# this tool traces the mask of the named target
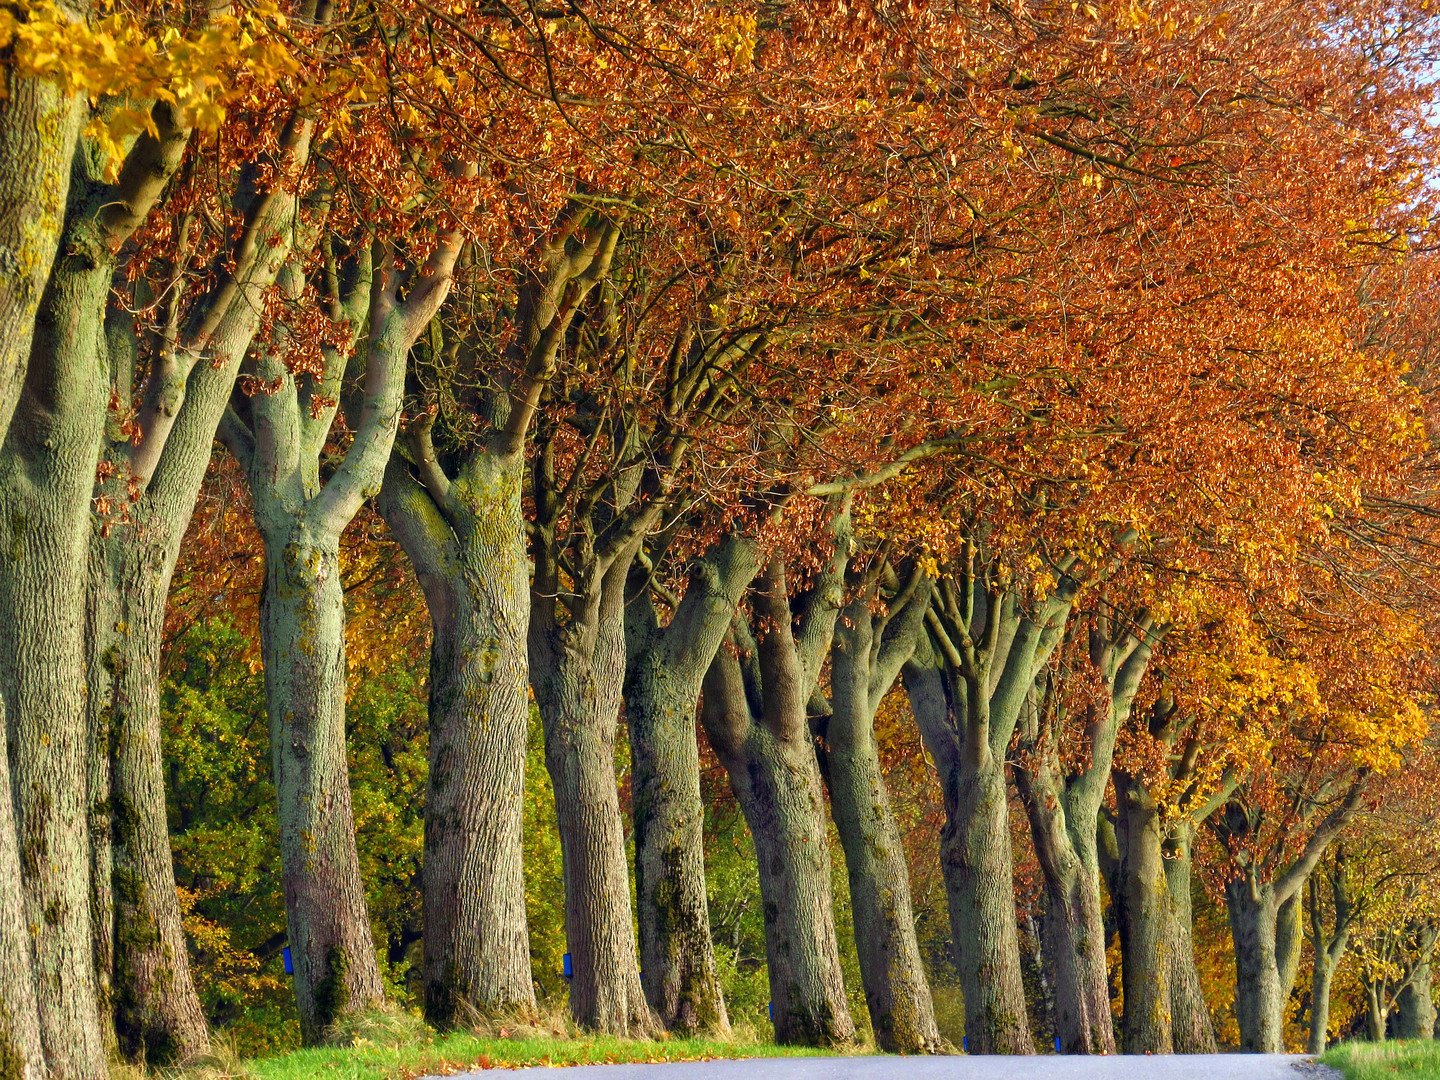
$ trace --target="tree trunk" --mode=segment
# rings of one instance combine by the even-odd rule
[[[723,764],[754,839],[766,937],[767,963],[775,1037],[780,1043],[825,1046],[842,1045],[853,1041],[855,1030],[847,1002],[834,923],[828,836],[816,749],[807,718],[807,705],[816,688],[840,608],[849,543],[848,506],[842,506],[834,519],[836,549],[796,612],[790,598],[786,564],[774,555],[753,582],[752,614],[766,629],[758,643],[746,619],[736,616],[728,642],[715,655],[704,680],[702,718],[710,743]]]
[[[1302,926],[1302,900],[1304,885],[1303,880],[1300,887],[1285,900],[1278,905],[1276,915],[1276,959],[1281,999],[1288,999],[1297,980],[1304,938]]]
[[[966,1037],[970,1053],[1033,1054],[1020,963],[1004,767],[988,754],[969,754],[961,735],[966,729],[964,690],[948,684],[933,656],[917,651],[916,661],[905,667],[905,685],[915,715],[940,777],[945,815],[940,838],[940,856],[956,959],[965,1005]]]
[[[346,674],[344,644],[345,616],[338,561],[338,535],[311,533],[301,515],[277,514],[278,521],[257,512],[265,542],[265,582],[259,609],[275,785],[279,802],[282,873],[302,1039],[307,1045],[321,1041],[332,1024],[344,1014],[380,1003],[382,991],[357,856],[347,764],[345,722]]]
[[[38,316],[25,385],[0,461],[0,649],[0,693],[6,699],[12,791],[16,813],[25,921],[30,931],[41,1036],[49,1070],[56,1079],[104,1076],[106,1048],[97,999],[92,937],[86,770],[84,611],[86,554],[91,525],[90,503],[108,394],[102,320],[113,266],[109,254],[85,243],[83,225],[67,231],[67,254],[55,264]]]
[[[954,940],[972,945],[957,947],[971,1053],[1033,1054],[1020,967],[1006,785],[1001,765],[992,762],[989,768],[962,770],[956,798],[942,830],[940,854]]]
[[[289,329],[281,323],[257,359],[256,377],[273,383],[273,390],[246,397],[226,412],[219,433],[247,472],[254,516],[265,545],[265,579],[259,607],[274,781],[278,800],[282,874],[302,1040],[317,1043],[343,1014],[379,1005],[383,996],[356,847],[346,748],[345,611],[339,564],[339,538],[366,500],[381,491],[399,425],[407,365],[412,346],[448,296],[454,265],[465,242],[457,226],[407,275],[396,274],[391,251],[374,267],[364,244],[354,266],[354,284],[339,306],[354,329],[368,307],[368,337],[359,349],[323,347],[324,371],[296,377],[280,359]],[[322,484],[321,466],[341,396],[354,438]],[[297,301],[303,293],[304,279],[296,261],[282,280],[282,291]],[[309,121],[296,120],[299,139],[308,146]],[[402,302],[396,295],[403,276],[409,292]]]
[[[1263,1053],[1284,1053],[1283,1012],[1285,995],[1276,953],[1278,907],[1271,886],[1257,883],[1249,876],[1234,879],[1226,885],[1227,904],[1235,953],[1237,974],[1235,1008],[1240,1031],[1240,1048],[1245,1051]]]
[[[1084,822],[1094,822],[1096,810],[1088,808],[1089,799],[1080,799],[1046,763],[1037,762],[1028,768],[1016,767],[1015,775],[1027,812],[1046,890],[1043,953],[1053,987],[1055,1031],[1063,1054],[1113,1054],[1116,1048],[1108,994],[1108,979],[1098,861],[1092,827],[1087,838]]]
[[[193,983],[176,891],[161,763],[160,656],[168,588],[184,522],[154,520],[137,507],[143,521],[92,538],[87,605],[92,767],[104,773],[92,781],[92,791],[109,795],[95,804],[91,843],[98,970],[109,979],[110,1003],[118,1047],[128,1058],[158,1065],[190,1061],[209,1050],[208,1026]]]
[[[531,679],[544,727],[547,767],[555,792],[565,883],[567,940],[574,972],[570,990],[571,1014],[583,1028],[624,1036],[649,1036],[657,1027],[641,985],[614,758],[624,672],[623,598],[630,558],[617,558],[606,575],[590,616],[560,628],[536,616],[535,606],[556,603],[554,596],[533,596],[530,635]]]
[[[64,95],[52,80],[19,77],[12,66],[4,71],[5,93],[0,99],[0,160],[6,164],[0,172],[0,443],[4,442],[25,378],[38,310],[50,275],[64,221],[77,136],[84,114],[82,95]]]
[[[648,1002],[668,1029],[692,1033],[700,1030],[729,1031],[729,1022],[715,964],[704,873],[703,818],[695,724],[696,707],[704,676],[728,628],[744,590],[758,569],[753,543],[732,535],[694,562],[686,592],[667,627],[660,627],[649,593],[649,572],[636,569],[626,610],[627,659],[624,701],[632,754],[632,809],[636,850],[635,872],[643,983]]]
[[[855,1036],[846,998],[834,924],[829,853],[819,770],[803,707],[790,711],[778,733],[768,722],[756,722],[749,703],[738,658],[728,644],[717,654],[705,679],[703,718],[707,734],[728,775],[754,840],[764,917],[769,983],[776,1041],[782,1044],[821,1046],[843,1045]],[[784,646],[770,639],[785,636],[773,628],[765,644],[774,650]],[[774,718],[774,706],[767,701],[762,716]],[[753,652],[746,661],[758,670]],[[762,683],[755,673],[751,687]]]
[[[1047,890],[1046,954],[1053,973],[1055,1025],[1063,1052],[1112,1054],[1116,1049],[1110,1004],[1096,827],[1110,777],[1117,733],[1129,716],[1135,694],[1161,632],[1143,610],[1114,631],[1108,616],[1089,632],[1089,655],[1108,692],[1108,701],[1090,707],[1085,717],[1086,761],[1062,773],[1059,746],[1060,709],[1055,680],[1048,677],[1037,690],[1022,729],[1019,758],[1014,765],[1014,776],[1030,822],[1034,846]]]
[[[293,196],[282,192],[257,204],[264,209],[251,223],[260,256],[240,269],[233,288],[212,294],[213,308],[201,308],[210,331],[151,358],[141,402],[131,402],[141,358],[131,313],[112,305],[105,318],[113,407],[107,416],[105,453],[109,476],[97,482],[96,499],[127,511],[110,517],[91,539],[86,616],[90,750],[92,889],[97,970],[118,1051],[151,1064],[188,1062],[209,1050],[204,1014],[193,984],[174,881],[160,750],[160,655],[168,588],[186,528],[210,462],[216,431],[261,317],[261,295],[272,283],[293,242]],[[163,190],[163,180],[179,165],[187,133],[168,124],[162,143],[141,141],[121,176],[132,181],[124,198],[102,194],[96,220],[108,221],[111,251],[144,219],[144,210]],[[142,423],[136,439],[117,422],[133,406]],[[303,160],[308,141],[296,149]]]
[[[1204,997],[1196,964],[1193,939],[1192,865],[1191,846],[1194,825],[1183,823],[1172,829],[1167,845],[1164,866],[1171,912],[1170,941],[1167,951],[1173,1051],[1179,1054],[1206,1054],[1216,1052],[1217,1046],[1208,1004]]]
[[[28,367],[37,316],[64,222],[72,159],[82,114],[81,96],[64,97],[52,81],[20,78],[11,70],[6,71],[6,93],[0,101],[0,160],[7,164],[0,176],[0,249],[9,264],[0,275],[0,446],[4,446]],[[22,1080],[41,1080],[45,1067],[16,830],[15,797],[11,782],[11,742],[7,728],[15,722],[6,714],[4,668],[0,665],[0,987],[0,1076]]]
[[[875,708],[900,666],[879,678],[885,687],[872,686],[874,625],[866,598],[850,603],[835,634],[831,671],[831,715],[825,728],[820,758],[846,860],[855,927],[855,942],[872,1026],[880,1049],[893,1053],[937,1053],[940,1039],[915,931],[906,860],[883,777],[874,732]],[[913,651],[913,632],[906,652]]]
[[[1005,768],[1008,748],[1022,713],[1033,703],[1036,678],[1061,639],[1079,584],[1067,574],[1045,598],[1033,603],[1000,581],[997,566],[970,547],[966,560],[952,574],[940,577],[927,619],[928,630],[907,670],[906,689],[939,775],[947,817],[941,836],[941,861],[964,1000],[968,1048],[977,1053],[1033,1053],[1019,952]]]
[[[1387,1029],[1388,1009],[1384,1001],[1385,993],[1384,979],[1372,978],[1366,981],[1367,1003],[1366,1019],[1369,1041],[1379,1043],[1387,1040]]]
[[[1325,1053],[1328,1037],[1328,1025],[1333,979],[1338,965],[1328,949],[1316,948],[1315,963],[1312,978],[1311,1020],[1307,1048],[1308,1053],[1317,1055]]]
[[[1402,1039],[1432,1039],[1436,1022],[1436,1011],[1432,996],[1432,982],[1430,962],[1426,960],[1418,963],[1410,979],[1402,989],[1397,1000],[1396,1037]]]
[[[19,855],[16,845],[4,698],[0,695],[0,985],[6,986],[6,993],[0,996],[0,1076],[8,1080],[42,1080],[45,1071],[35,987],[32,978],[30,942],[25,918]]]
[[[962,771],[959,796],[941,834],[941,862],[947,886],[952,932],[957,942],[973,942],[973,948],[960,948],[962,986],[966,1000],[966,1026],[973,1053],[1033,1054],[1020,969],[1006,785],[1002,766],[993,762],[989,768]]]
[[[1144,784],[1117,770],[1113,775],[1116,790],[1119,897],[1111,897],[1116,904],[1122,952],[1122,984],[1123,992],[1122,1045],[1126,1054],[1172,1053],[1173,1045],[1167,950],[1172,944],[1170,901],[1162,851],[1162,839],[1158,809]]]
[[[722,1034],[730,1029],[718,978],[710,929],[704,865],[703,827],[704,811],[700,796],[698,750],[695,735],[695,706],[699,695],[689,685],[675,686],[670,671],[643,657],[636,671],[627,671],[625,705],[632,752],[632,810],[636,850],[636,883],[643,981],[647,1000],[667,1029],[691,1033],[707,1030]]]
[[[524,762],[529,713],[526,638],[529,613],[528,575],[521,501],[522,461],[481,452],[451,485],[441,509],[408,474],[399,456],[392,458],[379,505],[411,559],[424,589],[432,620],[429,715],[429,770],[425,811],[424,940],[425,1011],[428,1022],[443,1030],[464,1022],[472,1014],[534,1013],[535,1001],[530,961],[522,856]]]

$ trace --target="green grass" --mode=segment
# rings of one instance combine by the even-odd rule
[[[1393,1080],[1398,1077],[1407,1080],[1440,1080],[1440,1042],[1429,1040],[1416,1041],[1375,1043],[1355,1042],[1342,1044],[1327,1051],[1321,1060],[1327,1064],[1343,1070],[1347,1080]]]
[[[455,1073],[490,1067],[533,1065],[562,1065],[689,1060],[719,1058],[815,1055],[825,1052],[759,1043],[737,1044],[700,1039],[690,1040],[674,1039],[662,1042],[636,1041],[600,1036],[505,1038],[455,1034],[420,1045],[389,1047],[360,1045],[342,1048],[301,1050],[274,1057],[244,1062],[246,1073],[258,1080],[412,1080],[419,1076]]]
[[[564,1016],[533,1017],[527,1022],[478,1022],[473,1030],[439,1036],[414,1015],[394,1007],[349,1017],[334,1034],[336,1045],[292,1051],[268,1057],[243,1059],[222,1039],[215,1044],[213,1057],[188,1068],[148,1070],[142,1067],[118,1065],[112,1070],[112,1080],[404,1080],[483,1069],[541,1065],[571,1065],[784,1056],[811,1056],[836,1052],[780,1046],[764,1042],[743,1023],[729,1040],[699,1039],[632,1040],[577,1032]],[[870,1048],[861,1046],[851,1052],[868,1053]]]

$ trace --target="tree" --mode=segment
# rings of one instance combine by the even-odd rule
[[[834,551],[798,603],[792,606],[790,581],[784,557],[772,554],[756,577],[750,618],[737,617],[727,642],[716,654],[705,677],[701,714],[707,737],[724,766],[754,839],[766,919],[767,966],[777,1042],[807,1045],[844,1045],[855,1036],[839,964],[830,889],[830,862],[824,822],[824,798],[807,713],[840,608],[849,540],[849,506],[841,506],[833,519]]]
[[[1082,707],[1080,753],[1073,762],[1061,761],[1063,711],[1074,706],[1060,700],[1054,675],[1041,677],[1045,689],[1024,717],[1020,739],[1022,756],[1014,768],[1014,777],[1027,813],[1046,890],[1045,953],[1055,985],[1055,1023],[1062,1050],[1069,1053],[1114,1053],[1115,1041],[1110,1013],[1096,824],[1102,810],[1117,735],[1126,722],[1155,645],[1167,629],[1143,609],[1132,614],[1102,606],[1087,633],[1088,660],[1100,682],[1099,693]],[[1127,1016],[1136,997],[1126,985]],[[1134,962],[1125,967],[1127,978],[1133,974]]]
[[[922,636],[933,582],[918,561],[909,566],[903,581],[886,560],[879,559],[859,583],[851,583],[850,595],[837,620],[831,650],[829,715],[815,723],[821,768],[846,860],[858,953],[870,1019],[878,1046],[891,1053],[935,1053],[941,1046],[916,936],[907,865],[886,787],[874,731],[875,713]]]
[[[1004,765],[1007,748],[1039,673],[1058,643],[1080,582],[1066,566],[1049,595],[1028,595],[1006,583],[995,560],[968,543],[962,556],[940,579],[927,620],[930,635],[927,649],[918,647],[906,670],[906,690],[945,791],[946,823],[940,843],[953,935],[966,1007],[966,1033],[974,1053],[1033,1053],[1022,986],[1011,882],[1013,878]]]
[[[427,1017],[442,1028],[455,1022],[463,1005],[484,1010],[533,1007],[519,851],[526,725],[528,721],[526,635],[529,587],[521,502],[525,442],[538,400],[582,295],[603,278],[617,238],[615,225],[591,218],[589,208],[575,203],[533,253],[534,264],[519,292],[512,360],[521,374],[513,387],[495,372],[476,374],[497,380],[481,406],[489,434],[461,459],[453,481],[437,455],[428,415],[410,426],[408,462],[398,449],[388,468],[380,506],[415,564],[429,602],[434,629],[431,682],[431,766],[427,802]]]
[[[223,437],[246,471],[266,555],[266,576],[260,611],[288,920],[303,1038],[315,1043],[342,1014],[379,1003],[381,987],[357,863],[344,738],[345,674],[344,609],[338,561],[340,536],[366,498],[378,492],[397,429],[409,350],[444,301],[464,237],[457,224],[441,235],[425,262],[402,276],[392,247],[381,241],[353,256],[349,294],[330,293],[331,310],[353,329],[369,326],[345,412],[354,424],[353,440],[331,475],[321,483],[320,462],[338,406],[338,393],[347,376],[348,349],[326,348],[322,371],[298,376],[285,363],[283,336],[261,355],[254,374],[257,392],[236,404],[250,415],[227,412]],[[303,279],[293,270],[286,283],[291,301],[303,301]]]

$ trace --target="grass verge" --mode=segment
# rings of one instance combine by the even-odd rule
[[[554,1018],[527,1023],[477,1022],[473,1030],[439,1036],[412,1015],[393,1009],[349,1018],[343,1029],[334,1032],[336,1045],[293,1051],[267,1058],[241,1059],[219,1041],[211,1058],[188,1068],[147,1070],[132,1066],[116,1066],[111,1080],[415,1080],[419,1077],[539,1065],[557,1066],[833,1054],[837,1051],[779,1046],[761,1041],[753,1032],[740,1028],[730,1040],[694,1039],[634,1040],[576,1032],[565,1020]],[[869,1047],[855,1047],[854,1053],[869,1053]]]
[[[1344,1071],[1347,1080],[1440,1080],[1440,1042],[1432,1040],[1376,1043],[1357,1042],[1345,1043],[1329,1049],[1321,1059],[1324,1063]]]
[[[256,1080],[407,1080],[429,1075],[444,1075],[490,1068],[511,1068],[530,1065],[570,1065],[673,1061],[772,1056],[811,1056],[826,1052],[759,1043],[741,1044],[701,1039],[675,1039],[652,1042],[600,1036],[503,1038],[453,1033],[420,1046],[388,1047],[359,1045],[351,1047],[302,1050],[271,1058],[245,1062],[248,1075]]]

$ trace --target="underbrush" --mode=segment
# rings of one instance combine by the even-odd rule
[[[1375,1043],[1355,1042],[1341,1044],[1327,1051],[1321,1060],[1327,1064],[1343,1070],[1347,1080],[1440,1080],[1440,1042],[1431,1040]]]

